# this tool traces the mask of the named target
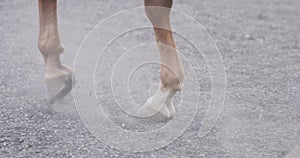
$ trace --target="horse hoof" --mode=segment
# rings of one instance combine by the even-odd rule
[[[171,115],[166,105],[164,105],[164,102],[160,103],[159,102],[157,103],[153,102],[152,97],[147,100],[147,101],[138,111],[138,115],[142,117],[148,117],[153,116],[161,118],[162,120],[166,120],[170,118],[171,116]]]
[[[72,89],[72,76],[72,69],[64,65],[63,65],[58,69],[54,69],[48,72],[46,72],[45,78],[45,82],[48,90],[49,96],[49,101],[51,104],[58,100],[59,100],[65,97]]]
[[[167,106],[170,113],[170,117],[173,118],[175,117],[176,113],[175,107],[173,103],[171,101]]]
[[[171,97],[169,97],[169,94],[163,91],[159,90],[152,96],[146,102],[138,111],[138,115],[141,117],[149,117],[151,116],[154,120],[159,121],[166,121],[172,119],[175,115],[176,112],[174,106],[171,101]]]

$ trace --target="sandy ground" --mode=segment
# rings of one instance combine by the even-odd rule
[[[0,157],[162,157],[225,158],[282,158],[300,144],[300,36],[299,28],[300,24],[300,1],[296,0],[281,1],[277,0],[216,0],[212,1],[204,0],[175,1],[174,8],[195,17],[205,27],[215,40],[223,56],[227,78],[227,91],[224,109],[220,118],[213,130],[205,138],[198,138],[197,133],[207,107],[201,106],[192,124],[182,136],[166,147],[145,153],[135,153],[122,151],[111,148],[95,138],[85,127],[74,111],[74,104],[71,96],[67,96],[63,103],[52,105],[47,104],[47,94],[43,81],[44,68],[42,58],[37,47],[38,23],[37,1],[27,0],[0,0],[0,32],[1,36],[0,51]],[[74,61],[75,53],[83,38],[92,27],[100,21],[112,14],[122,10],[144,5],[141,0],[120,1],[114,0],[93,1],[75,0],[61,0],[59,4],[59,24],[62,40],[67,49],[63,56],[63,62],[71,66]],[[97,95],[105,100],[104,108],[112,113],[114,121],[130,130],[141,130],[162,126],[153,124],[143,125],[133,128],[122,115],[115,115],[114,100],[105,92],[110,85],[100,82],[101,74],[97,74],[99,81],[96,85]],[[180,38],[176,37],[178,49],[199,64],[195,68],[200,79],[199,84],[204,92],[210,92],[208,72],[202,57],[189,52],[194,50],[182,42]],[[147,97],[143,92],[147,85],[147,80],[142,83],[136,82],[132,87],[133,97],[141,104]],[[132,34],[138,39],[154,40],[151,30],[147,30],[148,34],[140,31]],[[209,93],[203,93],[201,99],[205,104],[209,98]],[[157,67],[151,69],[155,75]],[[157,81],[158,77],[153,77],[151,81]],[[49,107],[57,110],[52,112]]]

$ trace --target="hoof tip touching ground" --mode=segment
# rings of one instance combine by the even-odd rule
[[[54,102],[63,98],[72,90],[72,86],[73,82],[72,77],[72,69],[64,65],[63,64],[61,69],[57,69],[47,72],[46,73],[45,78],[45,82],[48,90],[49,96],[49,103],[54,103]]]
[[[167,104],[166,105],[165,101],[161,102],[155,102],[152,97],[147,100],[147,101],[138,111],[139,116],[144,117],[152,117],[154,120],[162,122],[163,121],[167,121],[171,119],[175,116],[176,113],[175,108],[172,102],[170,102]]]

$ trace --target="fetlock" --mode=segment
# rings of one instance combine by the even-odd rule
[[[169,70],[162,70],[161,73],[161,83],[164,88],[170,91],[175,91],[173,92],[181,91],[183,89],[184,85],[183,80],[184,82],[184,74],[180,72],[180,73],[175,74],[175,73]]]

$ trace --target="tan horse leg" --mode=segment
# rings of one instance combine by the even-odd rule
[[[57,18],[57,0],[39,0],[39,18],[40,28],[39,33],[38,46],[44,58],[45,64],[45,82],[49,92],[50,98],[50,103],[56,100],[65,97],[72,88],[72,72],[71,68],[67,67],[68,66],[62,64],[59,57],[62,52],[63,54],[64,48],[61,42],[58,29]]]
[[[173,0],[145,0],[146,14],[149,19],[153,25],[159,50],[160,50],[161,69],[160,73],[161,83],[160,87],[156,93],[152,97],[148,99],[146,103],[140,110],[140,114],[146,115],[151,111],[158,111],[167,119],[174,117],[175,113],[175,109],[172,103],[172,98],[178,90],[179,92],[183,85],[184,76],[184,72],[179,58],[177,52],[176,47],[171,29],[170,20],[170,9],[172,6]],[[156,7],[150,7],[154,5]],[[166,8],[160,8],[164,6]]]

